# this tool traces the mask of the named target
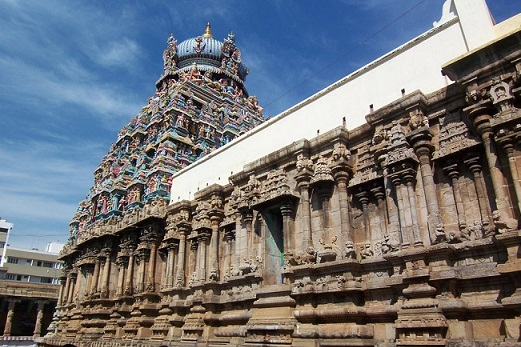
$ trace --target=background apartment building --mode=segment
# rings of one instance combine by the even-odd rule
[[[59,287],[59,279],[63,265],[57,258],[63,244],[57,243],[49,243],[43,252],[35,249],[29,250],[9,247],[9,234],[14,224],[0,219],[0,344],[5,345],[34,345],[33,339],[45,333],[52,319],[57,300]]]

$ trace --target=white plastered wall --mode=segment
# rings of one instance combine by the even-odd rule
[[[405,89],[406,93],[418,90],[429,93],[444,87],[451,82],[441,74],[441,67],[444,63],[481,45],[493,38],[493,21],[484,0],[447,0],[443,8],[443,15],[439,22],[434,23],[434,28],[365,66],[291,108],[179,172],[174,176],[171,193],[171,203],[187,199],[192,199],[196,191],[214,183],[226,185],[230,174],[240,172],[246,164],[303,138],[310,139],[317,135],[317,129],[322,133],[341,125],[345,116],[348,130],[363,124],[370,105],[377,109],[384,106],[401,97],[401,90]]]

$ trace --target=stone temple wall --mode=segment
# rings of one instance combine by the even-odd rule
[[[367,124],[352,130],[340,127],[311,139],[304,139],[253,161],[228,178],[229,183],[202,187],[191,199],[166,206],[153,200],[99,228],[99,232],[68,246],[62,256],[67,265],[55,318],[41,345],[124,346],[136,345],[207,346],[508,346],[520,345],[521,303],[521,232],[521,185],[519,181],[521,124],[521,30],[446,65],[442,71],[458,83],[428,95],[417,90],[366,116]]]

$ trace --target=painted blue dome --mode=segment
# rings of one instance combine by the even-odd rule
[[[235,36],[232,31],[224,41],[216,40],[211,33],[210,24],[209,22],[203,35],[188,39],[183,41],[178,45],[172,35],[168,40],[169,45],[165,51],[164,55],[165,65],[165,71],[170,71],[174,67],[172,71],[187,72],[194,66],[200,71],[211,71],[212,73],[223,74],[239,82],[243,83],[248,73],[248,69],[242,64],[241,57],[241,52],[235,44]]]
[[[223,43],[211,37],[198,36],[200,37],[187,39],[179,44],[177,48],[179,63],[179,67],[189,66],[195,59],[197,63],[201,63],[205,62],[218,67],[221,63],[221,52]],[[201,60],[200,62],[196,60]]]

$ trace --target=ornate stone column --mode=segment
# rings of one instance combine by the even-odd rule
[[[219,261],[218,257],[219,249],[219,224],[222,219],[222,214],[214,210],[210,217],[212,231],[211,234],[211,244],[209,260],[210,264],[209,271],[207,275],[209,280],[216,281],[219,279]]]
[[[352,244],[353,240],[352,233],[350,226],[349,219],[349,205],[347,189],[347,185],[349,178],[349,173],[342,171],[338,171],[334,173],[334,178],[337,183],[338,190],[338,194],[340,210],[340,216],[341,232],[345,234],[345,241]]]
[[[133,295],[133,286],[134,274],[135,252],[135,246],[130,246],[128,250],[129,254],[127,272],[126,270],[125,283],[124,294],[125,296],[129,296]]]
[[[230,275],[231,271],[232,259],[232,244],[234,237],[234,230],[226,230],[224,235],[225,245],[225,253],[224,266],[224,270],[225,274]]]
[[[101,292],[100,296],[103,298],[108,298],[109,296],[109,282],[110,278],[111,260],[111,250],[108,248],[104,250],[105,262],[103,267],[103,271],[101,285]]]
[[[59,292],[58,296],[57,307],[59,307],[63,305],[63,297],[65,292],[66,286],[66,277],[60,277],[59,279],[60,285]]]
[[[280,210],[282,215],[282,229],[284,245],[285,251],[284,249],[284,253],[293,252],[294,248],[293,235],[294,235],[293,230],[293,224],[292,217],[293,209],[290,203],[285,202],[280,206]]]
[[[118,277],[117,294],[116,292],[117,297],[119,297],[123,296],[124,292],[125,280],[126,270],[128,266],[128,257],[124,255],[117,257],[116,263],[118,267]]]
[[[242,242],[241,235],[243,234],[242,221],[242,215],[240,211],[237,211],[235,214],[236,225],[235,228],[235,241],[236,245],[235,254],[235,259],[233,260],[239,267],[241,263],[241,257],[242,249],[241,251]]]
[[[465,211],[463,203],[461,196],[458,178],[459,178],[459,169],[457,163],[450,163],[443,167],[443,168],[447,175],[450,179],[454,198],[458,221],[459,234],[455,237],[462,237],[467,238],[467,235],[465,231],[467,227],[465,216]]]
[[[409,209],[411,217],[412,223],[412,233],[414,244],[414,246],[422,246],[423,242],[421,237],[419,228],[417,212],[416,208],[417,206],[414,188],[413,185],[415,172],[410,170],[409,170],[404,174],[403,178],[406,184],[407,189],[407,193],[409,200]]]
[[[82,274],[81,267],[77,267],[76,271],[77,275],[76,280],[74,285],[73,300],[75,299],[79,299],[81,288],[81,284]]]
[[[516,196],[518,205],[518,208],[521,214],[521,186],[519,180],[518,169],[516,165],[516,158],[514,154],[514,144],[512,138],[508,134],[508,130],[502,129],[496,133],[495,140],[501,147],[506,154],[507,155],[509,168],[512,179],[512,182]]]
[[[416,154],[419,160],[419,164],[420,168],[427,210],[427,224],[430,240],[433,245],[445,239],[445,236],[443,232],[443,224],[439,210],[438,199],[436,190],[436,186],[434,182],[430,159],[432,147],[431,149],[430,139],[431,137],[430,133],[423,133],[424,139],[413,138],[413,146]]]
[[[379,224],[382,236],[383,235],[387,234],[387,228],[388,220],[387,209],[385,201],[385,196],[384,187],[378,184],[379,183],[374,183],[374,185],[371,189],[372,195],[376,198],[378,207],[377,210],[380,223]]]
[[[100,257],[96,257],[95,259],[95,263],[94,267],[92,280],[91,285],[91,287],[89,291],[90,295],[94,294],[98,292],[98,286],[100,271],[101,261]]]
[[[154,292],[155,290],[155,271],[157,255],[157,241],[152,241],[151,245],[150,246],[150,253],[148,266],[147,273],[146,292]]]
[[[145,284],[146,280],[145,278],[146,262],[147,258],[149,255],[149,250],[144,246],[140,245],[141,249],[138,249],[137,258],[138,263],[137,278],[137,292],[139,293],[143,293],[145,289]]]
[[[198,280],[201,282],[205,282],[207,279],[206,273],[208,269],[207,268],[206,255],[207,257],[207,242],[209,233],[207,229],[200,229],[199,232],[198,238],[197,261],[197,265],[196,269],[198,270]]]
[[[70,272],[69,275],[70,277],[68,294],[67,295],[67,305],[68,305],[72,304],[74,296],[74,290],[75,284],[78,274],[75,272]]]
[[[176,280],[175,287],[181,287],[185,285],[185,260],[186,238],[187,234],[189,231],[188,226],[184,225],[178,225],[180,236],[177,267],[176,270]]]
[[[244,261],[249,258],[249,253],[251,245],[252,237],[252,228],[253,214],[250,208],[246,209],[242,209],[241,213],[242,215],[243,224],[241,230],[241,235],[240,240],[242,240],[241,244],[240,253],[240,260],[241,266],[245,266]]]
[[[70,268],[69,271],[66,275],[66,280],[63,294],[62,303],[63,305],[67,305],[68,304],[69,292],[71,283]]]
[[[174,285],[174,277],[175,279],[174,273],[175,255],[175,251],[177,247],[177,244],[173,243],[172,243],[168,245],[167,256],[166,283],[168,288],[172,288]]]
[[[398,194],[397,190],[393,188],[393,183],[391,179],[388,174],[388,169],[384,169],[383,172],[385,195],[385,202],[388,219],[389,226],[388,231],[388,239],[387,243],[393,252],[394,251],[398,250],[402,244],[401,216],[400,211],[397,205],[398,201]],[[393,190],[396,197],[396,203],[393,197]]]
[[[494,232],[494,227],[492,221],[492,214],[488,202],[488,198],[485,187],[483,181],[481,165],[481,161],[480,157],[476,155],[477,156],[471,156],[464,161],[468,167],[473,176],[473,180],[477,195],[483,229],[485,234],[482,236],[486,236]]]
[[[33,333],[34,338],[41,337],[42,327],[43,312],[46,301],[37,301],[37,316]]]
[[[195,284],[198,279],[198,275],[199,275],[197,271],[198,267],[198,254],[199,242],[197,236],[193,236],[191,234],[189,238],[190,242],[190,248],[191,254],[190,252],[189,257],[188,270],[190,275],[189,286],[191,286]]]
[[[7,299],[8,303],[8,313],[7,313],[3,336],[11,336],[12,324],[15,311],[15,307],[19,300],[18,300],[10,298]]]
[[[493,131],[490,123],[492,111],[487,107],[479,103],[464,110],[473,124],[477,132],[480,134],[485,151],[487,161],[495,196],[496,207],[499,215],[497,219],[503,223],[515,225],[517,221],[513,218],[514,214],[512,210],[512,206],[506,192],[505,179],[501,171],[501,167],[497,153],[497,150],[492,139],[493,135]]]
[[[309,193],[310,181],[313,174],[313,165],[310,159],[301,154],[297,155],[297,167],[298,173],[296,176],[297,183],[300,194],[301,218],[301,227],[303,236],[304,248],[313,248],[311,218],[311,210]]]
[[[401,235],[401,240],[402,240],[401,244],[402,248],[407,248],[410,244],[410,240],[408,234],[407,228],[406,213],[406,206],[404,202],[403,192],[401,179],[397,176],[393,176],[391,179],[395,192],[397,200],[399,220]]]
[[[362,190],[357,193],[355,193],[355,195],[359,201],[362,207],[362,211],[364,219],[364,224],[365,242],[367,243],[371,243],[371,228],[368,209],[368,201],[369,203],[368,193],[364,190]]]

